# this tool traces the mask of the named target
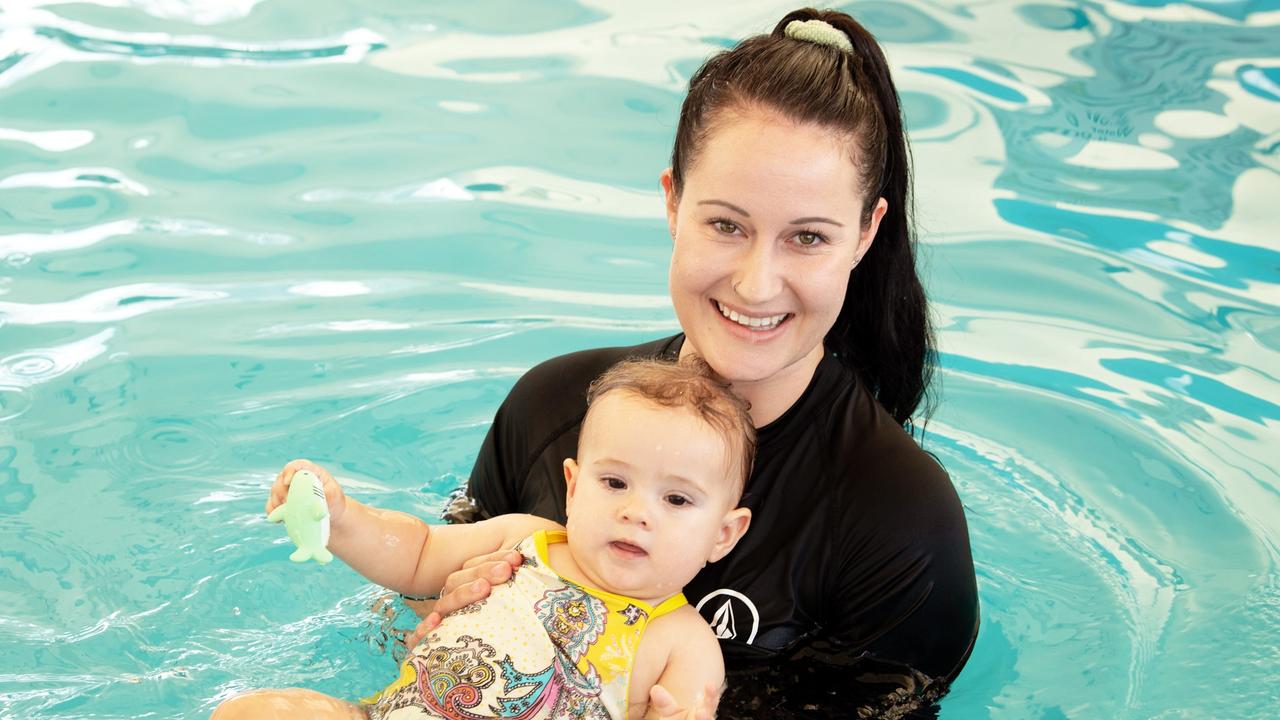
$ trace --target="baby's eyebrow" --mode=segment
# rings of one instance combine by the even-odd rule
[[[676,484],[685,486],[699,493],[704,494],[708,492],[707,488],[701,483],[695,480],[676,474],[669,474],[665,476],[665,480]]]
[[[628,463],[619,459],[608,457],[601,458],[595,458],[590,463],[591,466],[596,467],[602,466],[626,469],[630,469],[632,466]]]

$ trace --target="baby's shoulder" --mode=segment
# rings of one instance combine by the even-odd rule
[[[709,682],[717,684],[723,679],[723,661],[718,640],[708,624],[692,606],[686,605],[648,621],[633,666],[631,685],[631,698],[638,699],[638,709],[642,714],[651,687],[662,679],[664,685],[673,682],[672,674],[685,676],[699,686]]]
[[[706,621],[692,605],[685,604],[650,621],[645,632],[646,641],[651,639],[655,641],[655,650],[665,650],[668,655],[673,648],[679,648],[680,652],[691,651],[719,653],[719,641]]]

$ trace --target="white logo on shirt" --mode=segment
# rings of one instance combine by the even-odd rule
[[[696,610],[700,612],[714,598],[725,596],[723,602],[717,606],[709,622],[718,639],[738,639],[740,634],[738,624],[740,615],[745,621],[746,614],[741,612],[742,608],[750,612],[750,630],[745,641],[748,645],[753,642],[759,628],[759,613],[752,601],[740,592],[726,588],[721,588],[703,597],[696,606]]]

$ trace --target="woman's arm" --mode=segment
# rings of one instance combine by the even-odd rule
[[[977,587],[964,508],[946,472],[928,455],[899,458],[900,470],[891,486],[884,482],[876,493],[860,496],[861,511],[845,525],[848,532],[840,546],[849,549],[841,560],[828,593],[834,602],[828,615],[826,651],[814,655],[864,653],[901,664],[945,684],[953,680],[964,666],[977,634],[979,614]]]

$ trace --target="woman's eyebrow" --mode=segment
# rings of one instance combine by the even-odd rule
[[[791,220],[790,225],[798,225],[814,223],[826,223],[834,225],[838,227],[844,227],[844,224],[829,218],[817,216],[807,216]],[[750,214],[745,210],[726,201],[715,199],[699,201],[698,205],[717,205],[725,207],[734,211],[745,217],[750,218]]]
[[[790,221],[794,225],[816,223],[828,223],[840,227],[845,227],[842,223],[828,218],[816,216],[804,217]]]
[[[745,210],[726,201],[714,199],[703,200],[698,203],[700,205],[717,205],[725,207],[734,211],[744,216],[749,218],[750,214]]]

